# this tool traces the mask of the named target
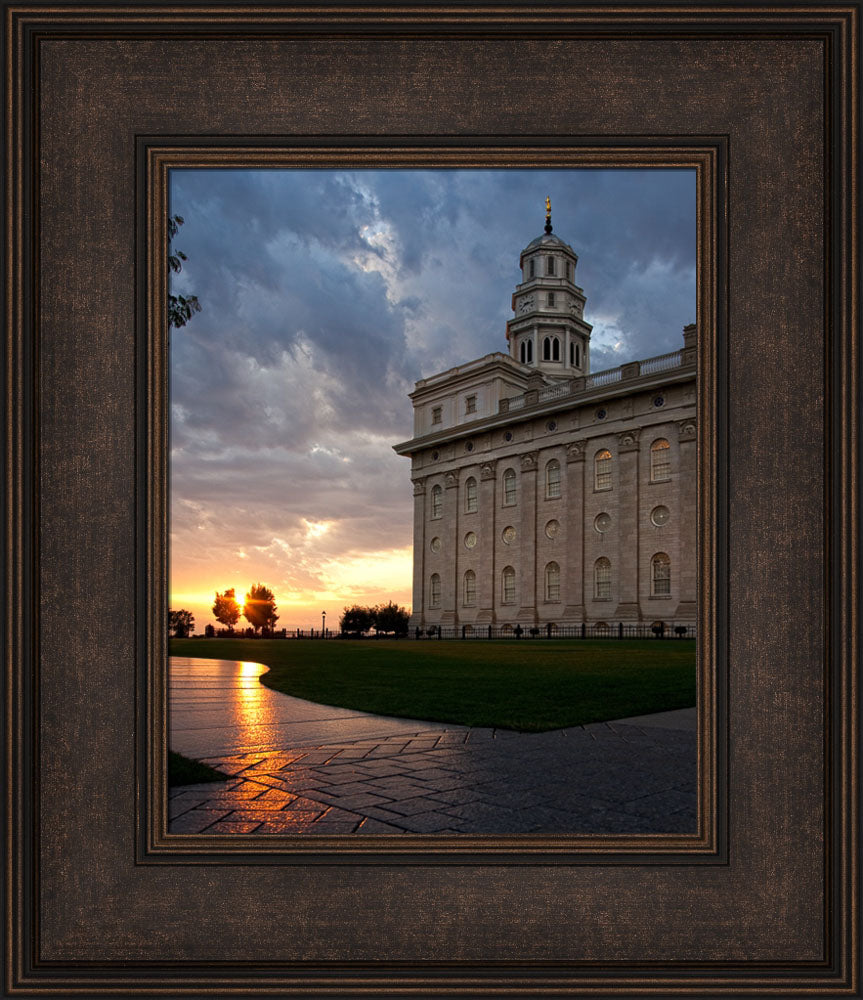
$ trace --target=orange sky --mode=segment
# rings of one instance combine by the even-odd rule
[[[274,567],[253,559],[225,558],[223,562],[213,562],[203,571],[188,563],[180,565],[172,575],[170,607],[176,610],[181,608],[191,611],[195,617],[195,631],[200,634],[209,623],[219,626],[211,614],[215,592],[234,587],[240,604],[252,583],[263,582],[274,592],[279,616],[277,628],[321,628],[321,611],[326,611],[327,627],[336,629],[344,607],[354,604],[375,605],[392,601],[410,610],[412,555],[409,548],[339,558],[323,557],[319,565],[322,586],[299,589],[280,588],[273,572]],[[404,581],[404,587],[392,586],[394,581]],[[245,627],[248,623],[242,617],[237,627]],[[257,561],[258,573],[253,572]]]

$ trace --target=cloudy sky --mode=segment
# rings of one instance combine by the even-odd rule
[[[591,363],[595,371],[680,348],[683,326],[696,318],[694,170],[630,170],[367,171],[173,170],[170,209],[186,220],[174,244],[189,257],[172,290],[198,295],[203,310],[185,327],[171,332],[171,607],[192,610],[199,632],[212,618],[213,592],[235,586],[240,598],[253,582],[264,581],[276,594],[281,627],[320,627],[322,610],[333,627],[343,606],[394,601],[410,608],[412,500],[408,460],[395,455],[391,446],[412,436],[412,411],[408,395],[417,379],[494,351],[506,351],[505,331],[521,248],[543,231],[546,194],[551,197],[554,229],[580,256],[575,278],[587,296],[585,318],[592,324]]]

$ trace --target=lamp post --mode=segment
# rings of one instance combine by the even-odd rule
[[[325,639],[325,629],[326,611],[322,611],[322,626],[321,637]]]

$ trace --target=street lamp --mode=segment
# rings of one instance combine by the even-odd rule
[[[326,611],[322,611],[322,628],[321,635],[323,639],[325,636],[325,629]]]

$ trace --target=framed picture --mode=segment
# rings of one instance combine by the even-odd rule
[[[168,178],[177,314],[171,316],[171,395],[152,409],[171,413],[170,489],[171,646],[167,732],[154,731],[153,742],[206,765],[169,772],[168,833],[252,837],[230,850],[291,850],[261,834],[374,834],[366,850],[410,849],[404,834],[458,835],[450,846],[466,849],[465,834],[576,835],[616,834],[613,851],[657,850],[656,833],[686,835],[663,843],[663,852],[702,843],[713,823],[715,670],[696,671],[696,491],[697,218],[710,212],[712,149],[624,151],[618,169],[290,169],[292,151],[282,153],[287,168],[171,169]],[[702,253],[704,313],[717,286],[708,249]],[[224,150],[194,150],[195,162],[219,164]],[[226,586],[239,573],[268,584]],[[561,155],[576,164],[588,151],[574,147]]]
[[[859,610],[857,265],[858,3],[788,8],[510,7],[214,7],[80,6],[6,5],[7,125],[7,538],[12,587],[7,619],[7,995],[81,993],[433,995],[718,993],[859,996],[857,719]],[[533,170],[688,168],[697,174],[698,826],[693,834],[422,833],[374,837],[170,831],[167,813],[168,260],[171,171],[196,169]]]

